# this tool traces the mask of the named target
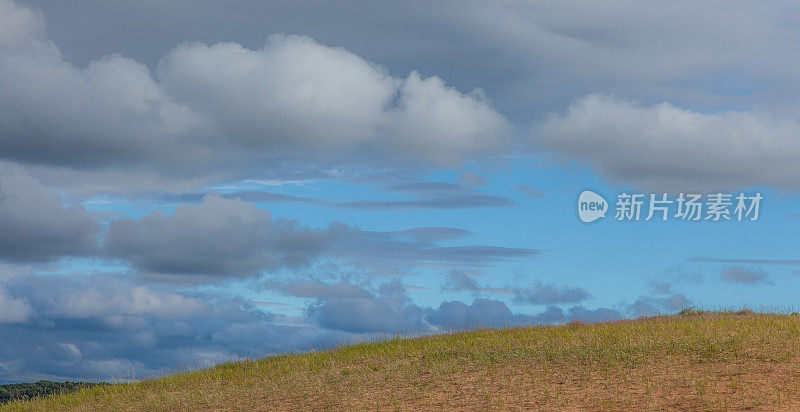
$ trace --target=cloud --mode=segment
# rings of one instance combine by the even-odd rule
[[[465,237],[471,234],[470,232],[464,229],[451,227],[416,227],[414,228],[396,232],[385,232],[388,233],[392,233],[399,237],[407,236],[408,238],[422,242],[435,242],[445,240],[451,240]]]
[[[437,77],[424,78],[414,71],[406,78],[393,77],[387,70],[343,49],[324,46],[307,37],[272,35],[264,47],[253,51],[235,43],[204,44],[189,43],[176,47],[161,59],[154,77],[146,66],[119,55],[109,55],[80,68],[64,61],[56,45],[44,37],[43,17],[27,7],[3,0],[4,15],[19,18],[21,22],[0,26],[0,75],[7,87],[0,92],[0,152],[6,160],[79,169],[154,170],[173,176],[207,175],[234,166],[240,174],[269,159],[291,158],[306,162],[325,161],[350,162],[352,153],[376,155],[379,164],[399,159],[422,164],[452,164],[463,159],[494,152],[503,147],[510,127],[478,91],[467,95],[448,87]]]
[[[45,37],[44,17],[29,7],[3,0],[4,20],[13,19],[14,23],[0,25],[0,76],[6,86],[0,92],[0,157],[22,163],[98,172],[93,178],[119,171],[141,175],[154,172],[175,179],[240,177],[254,171],[280,173],[280,165],[291,159],[296,168],[342,164],[368,165],[362,159],[374,159],[373,166],[400,165],[449,165],[502,151],[508,141],[510,126],[478,89],[466,94],[445,85],[443,79],[411,73],[406,77],[394,77],[386,69],[341,48],[325,46],[308,37],[273,35],[262,48],[250,49],[235,43],[185,43],[165,54],[153,74],[147,66],[118,54],[108,55],[79,68],[64,60],[57,46]]]
[[[518,205],[512,200],[505,197],[481,193],[468,185],[445,182],[429,181],[420,181],[395,184],[387,186],[388,191],[414,195],[418,199],[408,200],[374,201],[359,201],[336,203],[330,205],[363,209],[396,210],[452,209],[459,209],[489,207],[510,207]]]
[[[723,270],[720,277],[723,281],[731,283],[737,283],[749,285],[764,284],[772,283],[767,273],[760,269],[756,270],[740,266],[732,266]]]
[[[586,321],[599,321],[621,318],[618,312],[603,308],[592,310],[577,306],[570,308],[567,313],[557,307],[549,306],[544,312],[534,315],[514,314],[503,301],[478,297],[470,304],[458,301],[444,301],[436,308],[424,308],[417,305],[407,296],[406,289],[398,280],[387,281],[374,288],[368,284],[357,285],[350,280],[340,280],[335,283],[326,283],[316,280],[295,280],[287,282],[273,281],[267,282],[266,286],[292,296],[314,299],[308,309],[308,315],[322,327],[349,332],[361,333],[370,332],[393,332],[400,331],[426,333],[454,328],[500,327],[567,322],[574,319]],[[463,286],[468,289],[478,285],[471,283]]]
[[[366,270],[374,275],[389,274],[396,275],[421,264],[454,265],[466,268],[533,256],[540,252],[531,249],[478,245],[442,246],[441,242],[464,238],[470,233],[463,229],[447,227],[419,227],[401,231],[379,232],[366,231],[335,222],[324,229],[307,228],[294,221],[271,218],[269,212],[258,208],[254,204],[242,200],[226,199],[212,193],[197,205],[180,205],[171,216],[158,211],[139,219],[124,217],[110,220],[103,248],[106,256],[130,264],[136,273],[150,280],[197,283],[252,277],[286,268],[292,270],[304,268],[323,258],[359,270]]]
[[[362,209],[392,210],[438,209],[460,209],[486,207],[508,207],[517,206],[513,200],[504,197],[491,195],[476,194],[474,195],[465,195],[426,199],[398,201],[368,201],[346,202],[337,204],[337,205],[346,207]]]
[[[283,283],[275,281],[267,282],[266,286],[292,296],[315,299],[308,307],[308,316],[317,322],[321,327],[353,333],[411,331],[422,331],[424,327],[421,316],[422,310],[411,302],[407,296],[405,287],[397,280],[384,283],[375,290],[369,290],[367,285],[359,286],[344,280],[331,284],[313,280],[296,280]]]
[[[461,292],[480,292],[482,289],[475,278],[468,275],[460,271],[453,270],[447,275],[445,283],[442,287],[442,291]]]
[[[244,356],[263,356],[302,348],[328,346],[384,333],[404,332],[431,333],[455,327],[491,327],[568,322],[573,319],[592,321],[609,319],[616,315],[611,310],[574,307],[566,311],[553,307],[535,315],[513,314],[503,301],[476,298],[472,303],[443,302],[435,308],[418,306],[407,296],[405,287],[396,279],[373,286],[342,280],[331,283],[312,280],[271,281],[265,286],[291,296],[311,299],[304,317],[290,317],[264,312],[240,297],[215,292],[175,291],[172,285],[140,285],[128,276],[101,273],[92,275],[22,275],[11,278],[0,289],[0,334],[5,337],[0,350],[0,382],[27,381],[41,379],[64,380],[110,379],[154,376],[182,365],[207,365]]]
[[[345,227],[336,226],[323,230],[314,230],[301,227],[293,221],[271,219],[269,212],[260,209],[244,201],[223,199],[216,196],[208,196],[197,206],[181,205],[170,216],[155,212],[139,220],[123,217],[110,222],[105,247],[109,256],[130,262],[136,269],[155,276],[187,275],[205,279],[257,276],[261,271],[274,270],[283,267],[299,267],[307,264],[319,254]]]
[[[649,316],[672,313],[691,306],[692,302],[682,294],[675,294],[665,297],[641,297],[626,307],[627,312],[636,316]]]
[[[227,199],[238,199],[251,202],[304,202],[315,203],[319,200],[311,198],[294,196],[271,192],[251,190],[253,191],[238,191],[226,193],[221,196]]]
[[[767,265],[790,266],[800,266],[800,260],[789,260],[767,259],[752,259],[732,258],[728,259],[724,258],[702,257],[693,257],[690,261],[701,262],[728,263],[752,265]]]
[[[700,283],[704,280],[702,276],[696,273],[686,271],[680,266],[676,266],[657,274],[656,276],[647,281],[649,287],[655,295],[668,295],[672,293],[675,286],[682,284],[691,284],[695,285]]]
[[[632,10],[628,0],[605,1],[603,9],[588,15],[584,12],[596,5],[592,1],[532,2],[520,0],[489,2],[447,0],[435,3],[413,0],[402,11],[390,4],[357,0],[338,5],[315,2],[313,8],[297,2],[274,4],[247,2],[234,9],[218,3],[175,0],[168,6],[154,1],[138,2],[136,8],[126,4],[109,4],[92,12],[98,17],[86,31],[84,9],[93,3],[79,0],[73,9],[47,0],[29,0],[48,14],[48,31],[63,46],[65,55],[82,64],[110,52],[119,52],[152,66],[175,44],[196,40],[230,39],[252,47],[260,47],[267,32],[311,33],[322,43],[337,44],[368,58],[389,64],[392,70],[417,68],[421,73],[435,73],[466,88],[477,77],[500,108],[523,123],[534,115],[566,105],[571,98],[598,91],[628,95],[637,99],[669,98],[696,107],[726,107],[770,100],[795,101],[798,83],[791,64],[798,59],[797,27],[781,16],[796,11],[792,2],[727,2],[716,0],[700,3],[684,0],[665,3],[649,2],[646,10]],[[181,30],[175,30],[171,22],[181,20]],[[157,19],[134,18],[140,16],[162,16]]]
[[[21,262],[44,262],[70,255],[90,255],[96,253],[98,235],[100,227],[82,206],[63,207],[62,200],[53,189],[46,187],[20,167],[0,162],[0,259]]]
[[[523,315],[515,315],[510,311],[504,302],[490,299],[475,299],[470,305],[458,301],[442,302],[437,309],[428,309],[425,314],[425,319],[432,324],[444,329],[457,328],[501,327],[510,326],[515,326],[527,323],[530,319]]]
[[[545,198],[544,194],[535,188],[531,186],[525,185],[517,185],[516,190],[529,196],[529,197],[536,198]]]
[[[485,186],[490,182],[486,178],[476,173],[472,172],[466,172],[459,175],[458,179],[461,184],[469,186]]]
[[[453,266],[464,268],[489,265],[511,259],[521,259],[533,257],[541,252],[533,249],[504,247],[484,245],[442,246],[440,242],[447,239],[441,233],[431,236],[433,232],[426,228],[427,233],[422,237],[416,228],[409,231],[389,232],[353,231],[342,237],[332,244],[325,253],[330,256],[335,256],[354,266],[370,268],[376,273],[386,272],[395,275],[403,272],[400,268],[404,267],[411,268],[424,265]],[[452,236],[452,230],[447,230],[448,236]],[[444,232],[440,227],[436,232]],[[458,231],[458,235],[465,234]]]
[[[560,287],[539,282],[535,286],[524,288],[518,288],[514,290],[514,303],[524,303],[536,305],[547,305],[571,303],[577,303],[589,298],[589,294],[584,289],[577,287]]]
[[[765,185],[796,189],[800,168],[795,160],[800,153],[796,139],[800,131],[800,123],[792,119],[756,111],[724,111],[712,113],[702,113],[680,108],[667,103],[646,106],[600,95],[589,95],[578,100],[562,115],[552,115],[534,130],[534,138],[538,144],[567,158],[580,159],[612,179],[650,189],[683,191],[702,190],[736,190],[759,185]]]
[[[588,299],[590,295],[584,289],[577,287],[562,287],[537,281],[534,286],[517,286],[500,288],[484,286],[480,286],[475,278],[468,275],[462,271],[454,270],[449,272],[442,288],[443,291],[460,292],[471,292],[475,294],[483,293],[513,295],[513,302],[519,304],[545,305],[572,304]]]
[[[1,284],[0,286],[0,324],[21,323],[27,322],[33,314],[33,309],[29,304],[25,298],[14,298],[9,293]]]
[[[310,323],[295,322],[291,327],[276,316],[256,309],[240,298],[217,294],[181,293],[135,284],[128,278],[111,274],[27,276],[16,277],[0,289],[0,334],[5,337],[0,352],[0,382],[15,382],[41,379],[64,380],[109,380],[122,378],[151,376],[186,365],[205,365],[246,356],[262,356],[296,348],[339,342],[348,336],[342,332],[326,331]]]

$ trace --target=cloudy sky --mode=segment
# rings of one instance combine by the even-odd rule
[[[599,7],[592,1],[255,1],[0,0],[0,377],[0,383],[45,379],[102,380],[147,376],[231,359],[340,344],[398,332],[430,333],[461,327],[604,320],[675,311],[684,307],[795,310],[800,284],[800,257],[796,250],[800,213],[800,80],[794,63],[800,59],[800,7],[795,2],[695,1],[651,2],[612,0]],[[729,193],[735,196],[762,194],[758,219],[682,221],[671,209],[667,220],[639,221],[617,221],[613,208],[623,192],[659,195]],[[579,220],[577,197],[588,189],[608,200],[608,216],[590,224]]]

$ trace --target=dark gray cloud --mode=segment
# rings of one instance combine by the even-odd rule
[[[407,295],[406,288],[397,280],[386,282],[374,287],[368,283],[357,284],[350,280],[340,280],[334,283],[327,283],[316,280],[295,280],[291,281],[270,281],[266,283],[267,287],[292,296],[314,299],[308,310],[309,316],[323,327],[350,332],[386,332],[402,330],[409,332],[425,333],[456,328],[498,327],[563,323],[575,320],[590,322],[604,321],[623,317],[619,312],[604,308],[590,310],[575,305],[566,311],[554,306],[548,306],[544,312],[532,315],[513,313],[503,301],[478,297],[470,304],[458,301],[444,301],[436,308],[423,308],[411,301]]]
[[[564,310],[556,306],[549,306],[542,312],[530,315],[512,313],[503,301],[489,299],[475,299],[472,304],[455,301],[451,302],[444,302],[436,309],[427,309],[424,318],[430,323],[444,329],[458,328],[505,327],[564,324],[573,321],[580,321],[588,323],[613,321],[626,317],[614,309],[606,308],[588,309],[582,306],[574,306]]]
[[[321,327],[355,333],[372,332],[391,332],[395,331],[424,332],[426,327],[422,317],[423,310],[411,302],[406,293],[405,287],[397,280],[384,283],[375,288],[368,284],[358,285],[348,280],[341,280],[336,283],[327,283],[317,280],[296,280],[284,282],[272,280],[266,283],[267,287],[291,296],[314,299],[307,309],[308,316],[317,322]]]
[[[666,297],[641,297],[626,307],[626,312],[635,316],[649,316],[674,313],[682,309],[692,306],[692,302],[682,294],[674,294]]]
[[[333,259],[346,265],[367,270],[376,275],[401,273],[404,268],[412,268],[420,264],[457,265],[461,267],[482,266],[510,259],[526,258],[539,254],[537,250],[482,245],[442,246],[440,242],[460,239],[470,234],[467,230],[447,227],[422,227],[390,232],[370,232],[335,223],[324,229],[308,229],[294,221],[271,218],[268,212],[242,200],[225,199],[215,195],[209,195],[198,205],[180,205],[171,216],[156,212],[137,220],[124,217],[111,220],[103,247],[107,256],[131,264],[134,270],[147,279],[182,282],[205,282],[257,276],[262,273],[283,268],[300,269],[320,259]]]
[[[523,325],[530,322],[530,318],[526,316],[512,313],[504,302],[490,299],[475,299],[472,304],[466,304],[458,301],[442,302],[437,309],[428,309],[425,314],[426,320],[432,324],[444,329],[461,328],[500,327]]]
[[[422,320],[422,309],[409,301],[406,295],[405,289],[396,281],[392,283],[383,285],[375,295],[368,294],[354,295],[329,295],[319,299],[311,305],[308,312],[310,317],[317,320],[322,327],[350,332],[367,332],[424,331],[424,324]]]
[[[44,262],[70,255],[91,255],[97,252],[97,237],[100,226],[82,206],[63,207],[62,199],[50,188],[44,186],[35,178],[27,174],[22,168],[0,162],[0,259],[25,262]]]
[[[568,309],[564,322],[575,321],[579,321],[589,323],[606,322],[623,319],[625,316],[616,310],[608,308],[604,308],[588,309],[582,306],[576,306]]]
[[[772,283],[767,273],[761,269],[753,269],[741,266],[732,266],[724,269],[720,276],[721,280],[731,283],[737,283],[750,285],[763,284],[768,284]]]
[[[376,275],[397,274],[421,264],[454,265],[465,267],[487,265],[505,260],[532,257],[540,252],[531,249],[476,245],[442,246],[442,242],[462,239],[470,234],[466,230],[448,227],[419,227],[401,231],[383,232],[369,232],[335,223],[324,229],[305,228],[295,221],[271,218],[269,212],[255,207],[252,203],[237,199],[226,199],[212,193],[196,205],[182,204],[170,215],[156,212],[137,220],[126,217],[111,220],[103,247],[108,257],[129,263],[138,274],[149,279],[182,282],[205,282],[257,276],[264,272],[305,267],[319,259],[331,259],[358,269],[366,269]]]
[[[243,201],[223,199],[215,196],[207,196],[201,204],[195,206],[181,205],[169,216],[156,212],[139,220],[135,220],[125,217],[114,220],[110,223],[105,247],[109,256],[129,262],[139,271],[156,276],[183,275],[218,278],[257,276],[261,271],[274,270],[283,267],[299,267],[307,264],[313,259],[335,238],[350,229],[343,226],[336,226],[323,230],[315,230],[304,228],[292,221],[271,219],[269,213]]]
[[[109,380],[113,379],[152,376],[186,366],[201,366],[245,356],[260,356],[298,348],[339,342],[347,337],[343,333],[323,330],[311,323],[294,322],[290,327],[277,316],[255,309],[240,298],[204,295],[199,293],[185,294],[138,285],[125,278],[109,274],[90,276],[21,276],[7,282],[0,292],[0,307],[7,308],[9,299],[16,302],[18,315],[22,311],[24,315],[11,320],[7,313],[1,316],[0,331],[4,337],[0,353],[0,382],[15,382],[42,379],[67,380]]]
[[[530,315],[512,313],[503,301],[476,298],[472,303],[444,302],[435,308],[418,306],[408,298],[405,288],[397,279],[374,286],[343,280],[327,283],[315,280],[272,281],[267,287],[289,295],[311,299],[305,316],[296,319],[265,312],[240,297],[187,291],[178,292],[170,285],[143,285],[132,282],[131,278],[114,274],[78,275],[28,275],[13,276],[0,287],[0,332],[5,337],[0,352],[0,382],[28,381],[37,379],[76,380],[109,379],[152,376],[188,365],[205,366],[239,357],[260,356],[322,345],[328,346],[384,333],[402,332],[423,334],[456,328],[491,327],[562,323],[575,319],[598,321],[619,317],[612,310],[575,307],[565,310],[550,306],[542,313]]]

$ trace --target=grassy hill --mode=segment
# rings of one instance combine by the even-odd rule
[[[215,368],[134,383],[100,386],[61,396],[7,404],[0,411],[51,409],[59,410],[250,409],[330,409],[500,409],[517,408],[566,409],[692,409],[715,410],[763,409],[800,409],[800,316],[744,313],[695,313],[601,324],[573,324],[561,326],[477,331],[356,345],[325,352],[284,356],[222,365]]]

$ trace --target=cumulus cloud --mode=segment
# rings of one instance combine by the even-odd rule
[[[504,301],[478,297],[471,303],[456,301],[444,301],[437,307],[422,307],[413,302],[407,294],[407,287],[397,280],[385,282],[376,287],[369,282],[357,284],[351,279],[341,279],[333,284],[310,279],[306,280],[278,281],[274,280],[266,282],[267,287],[291,296],[313,299],[308,307],[308,315],[322,327],[354,333],[404,331],[408,332],[427,333],[455,328],[501,327],[540,324],[555,324],[578,320],[596,322],[622,318],[618,311],[606,308],[588,309],[581,306],[572,306],[566,311],[551,304],[574,303],[579,300],[572,296],[548,299],[549,304],[545,311],[531,315],[512,312]],[[492,288],[480,288],[472,278],[453,272],[449,278],[445,290],[468,291],[485,291]],[[505,294],[514,293],[514,289],[498,289],[490,291]]]
[[[691,306],[692,302],[682,294],[675,294],[663,297],[651,297],[653,296],[641,297],[626,307],[627,312],[637,316],[648,316],[673,313]]]
[[[308,37],[272,36],[262,50],[250,50],[232,42],[213,45],[187,44],[176,48],[161,60],[158,71],[162,87],[177,100],[217,121],[225,129],[233,131],[230,137],[235,141],[254,148],[281,148],[298,146],[323,152],[360,143],[372,139],[387,105],[396,92],[398,81],[381,68],[345,50],[321,46]]]
[[[445,329],[467,327],[471,328],[480,327],[494,327],[515,326],[527,323],[530,319],[523,315],[513,314],[504,302],[490,299],[476,299],[470,304],[457,301],[443,302],[435,309],[428,309],[425,314],[426,320],[432,324]]]
[[[43,186],[39,181],[17,166],[0,163],[0,259],[22,262],[43,262],[53,260],[66,255],[90,255],[96,252],[98,234],[100,227],[82,206],[63,207],[62,199],[53,189]]]
[[[293,221],[272,219],[269,213],[247,202],[208,196],[197,206],[181,205],[170,216],[157,211],[137,221],[126,217],[113,220],[110,224],[105,247],[109,256],[129,262],[138,270],[158,276],[181,275],[196,276],[196,280],[205,279],[256,276],[262,271],[273,270],[283,267],[298,267],[307,264],[341,232],[349,230],[343,226],[336,226],[323,230],[314,230],[302,227]]]
[[[769,185],[796,189],[800,168],[795,160],[800,153],[797,137],[800,133],[800,124],[795,120],[755,111],[729,111],[702,113],[680,108],[667,103],[647,106],[601,95],[589,95],[578,100],[563,114],[552,115],[534,130],[534,138],[539,145],[569,158],[578,158],[612,179],[656,190],[736,190],[758,185]]]
[[[119,55],[109,55],[80,68],[64,60],[57,46],[45,38],[43,16],[28,7],[2,0],[4,24],[0,25],[0,76],[6,86],[0,92],[0,157],[26,163],[85,170],[154,172],[179,178],[217,174],[240,175],[288,157],[302,163],[348,163],[357,159],[374,158],[376,166],[400,160],[421,165],[449,164],[502,149],[510,128],[478,90],[467,95],[447,86],[437,77],[423,77],[413,71],[406,79],[390,75],[386,69],[341,48],[324,46],[307,37],[274,35],[263,48],[253,50],[234,43],[207,44],[189,43],[176,47],[161,59],[155,77],[145,65]]]
[[[294,349],[336,344],[380,333],[404,332],[430,333],[451,328],[563,323],[575,319],[594,321],[610,319],[619,314],[607,309],[586,309],[578,306],[565,310],[553,307],[534,315],[514,314],[503,301],[476,298],[472,303],[444,302],[434,308],[417,306],[407,295],[405,288],[397,279],[374,286],[345,280],[329,283],[313,280],[272,281],[268,288],[293,296],[311,299],[306,314],[298,318],[264,312],[240,297],[199,292],[175,291],[171,285],[139,285],[126,276],[110,274],[80,275],[28,275],[15,276],[0,287],[0,334],[5,337],[0,350],[0,382],[46,379],[68,380],[107,379],[151,376],[186,365],[207,365],[238,357],[267,355]]]
[[[21,298],[16,298],[10,295],[6,288],[0,285],[0,324],[23,323],[27,321],[33,314],[33,309],[28,303],[27,299]]]
[[[764,284],[772,283],[768,275],[764,270],[759,268],[758,270],[740,266],[734,266],[724,269],[720,276],[723,281],[731,283],[737,283],[749,285]]]
[[[221,295],[212,296],[196,292],[189,294],[134,284],[129,279],[111,274],[69,276],[57,275],[16,277],[0,289],[0,334],[5,337],[0,352],[0,382],[27,381],[41,379],[74,380],[114,379],[157,375],[161,371],[193,365],[204,365],[244,356],[261,356],[295,348],[334,343],[346,338],[345,333],[325,330],[309,322],[295,322],[291,327],[274,315],[256,309],[240,298]],[[13,323],[26,322],[23,328]]]
[[[524,303],[538,305],[547,305],[571,303],[578,303],[588,298],[589,294],[584,289],[577,287],[561,287],[540,282],[533,286],[525,288],[518,288],[514,290],[514,299],[515,303]]]
[[[316,280],[295,280],[290,282],[268,281],[265,286],[288,295],[313,299],[307,310],[308,316],[324,328],[356,333],[371,332],[389,332],[405,330],[423,331],[425,327],[421,316],[423,310],[411,302],[406,293],[405,287],[397,280],[384,283],[374,289],[369,283],[360,285],[347,280],[341,280],[336,283],[327,283]]]

